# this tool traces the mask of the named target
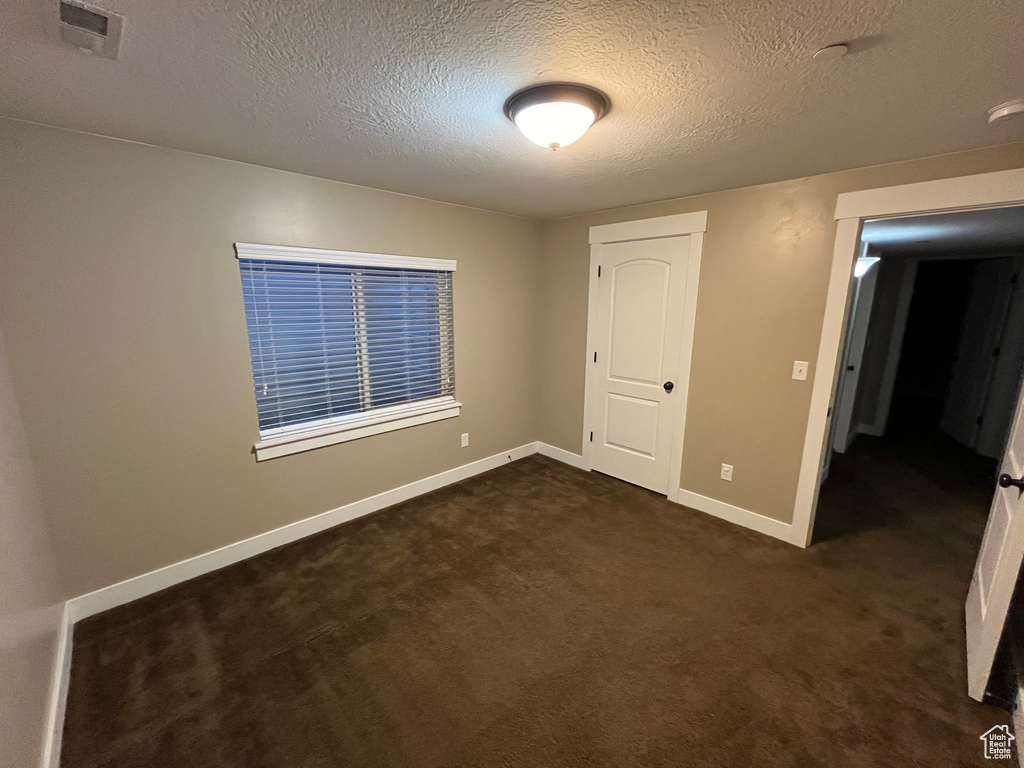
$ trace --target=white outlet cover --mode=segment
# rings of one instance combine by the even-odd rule
[[[461,436],[461,447],[468,447],[469,443],[469,433],[463,433]]]
[[[728,481],[732,480],[733,469],[733,465],[723,463],[721,466],[721,479]]]

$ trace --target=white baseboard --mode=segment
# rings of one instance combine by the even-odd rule
[[[582,470],[589,471],[590,467],[586,465],[586,462],[583,456],[548,444],[543,442],[537,442],[537,452],[545,456]]]
[[[506,463],[538,453],[583,470],[589,469],[581,455],[541,442],[533,442],[438,474],[264,533],[71,599],[65,603],[51,686],[47,737],[42,768],[58,768],[65,710],[70,673],[73,625],[84,618],[133,601],[196,577],[233,564],[379,510],[499,467]],[[800,546],[791,525],[679,488],[677,502],[728,521]]]
[[[51,683],[47,728],[42,768],[59,768],[62,734],[70,675],[74,624],[87,617],[133,601],[196,577],[233,564],[379,510],[499,467],[506,463],[538,453],[583,470],[589,469],[581,455],[540,442],[533,442],[334,509],[71,599],[64,606]],[[677,502],[728,521],[800,546],[791,525],[679,488]]]
[[[41,768],[59,768],[63,730],[71,668],[73,625],[71,621],[68,602],[63,604],[56,645],[47,706],[47,721],[45,726]]]
[[[807,546],[794,530],[793,526],[763,515],[680,488],[678,492],[678,497],[674,500],[681,504],[781,540],[802,547]]]
[[[343,506],[258,535],[74,598],[68,601],[69,616],[71,624],[93,615],[130,602],[199,576],[244,560],[278,547],[318,533],[343,523],[496,468],[510,461],[520,459],[538,452],[537,442],[524,445]]]
[[[575,467],[582,467],[582,456],[541,443],[533,442],[337,508],[115,584],[68,600],[63,607],[48,706],[48,716],[41,768],[59,768],[64,719],[70,676],[74,624],[87,617],[133,601],[196,577],[233,564],[360,517],[488,471],[538,452]]]

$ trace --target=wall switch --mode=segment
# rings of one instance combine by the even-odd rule
[[[469,443],[469,433],[463,433],[461,436],[461,447],[468,447]]]
[[[733,477],[733,465],[723,463],[721,466],[721,472],[720,476],[722,480],[732,481]]]
[[[793,370],[792,377],[794,380],[805,381],[807,378],[809,364],[805,361],[795,361],[793,365]]]

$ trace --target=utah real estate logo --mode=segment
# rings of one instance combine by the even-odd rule
[[[987,759],[1011,759],[1011,741],[1016,738],[1010,731],[1008,725],[997,725],[979,737],[984,743],[984,757]]]

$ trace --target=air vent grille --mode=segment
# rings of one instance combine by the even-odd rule
[[[116,59],[118,55],[123,25],[123,17],[100,8],[82,3],[65,0],[58,0],[59,11],[53,23],[60,40],[77,48],[83,52],[106,58]]]
[[[103,37],[108,35],[108,17],[81,7],[65,2],[60,2],[60,19],[63,23]]]

